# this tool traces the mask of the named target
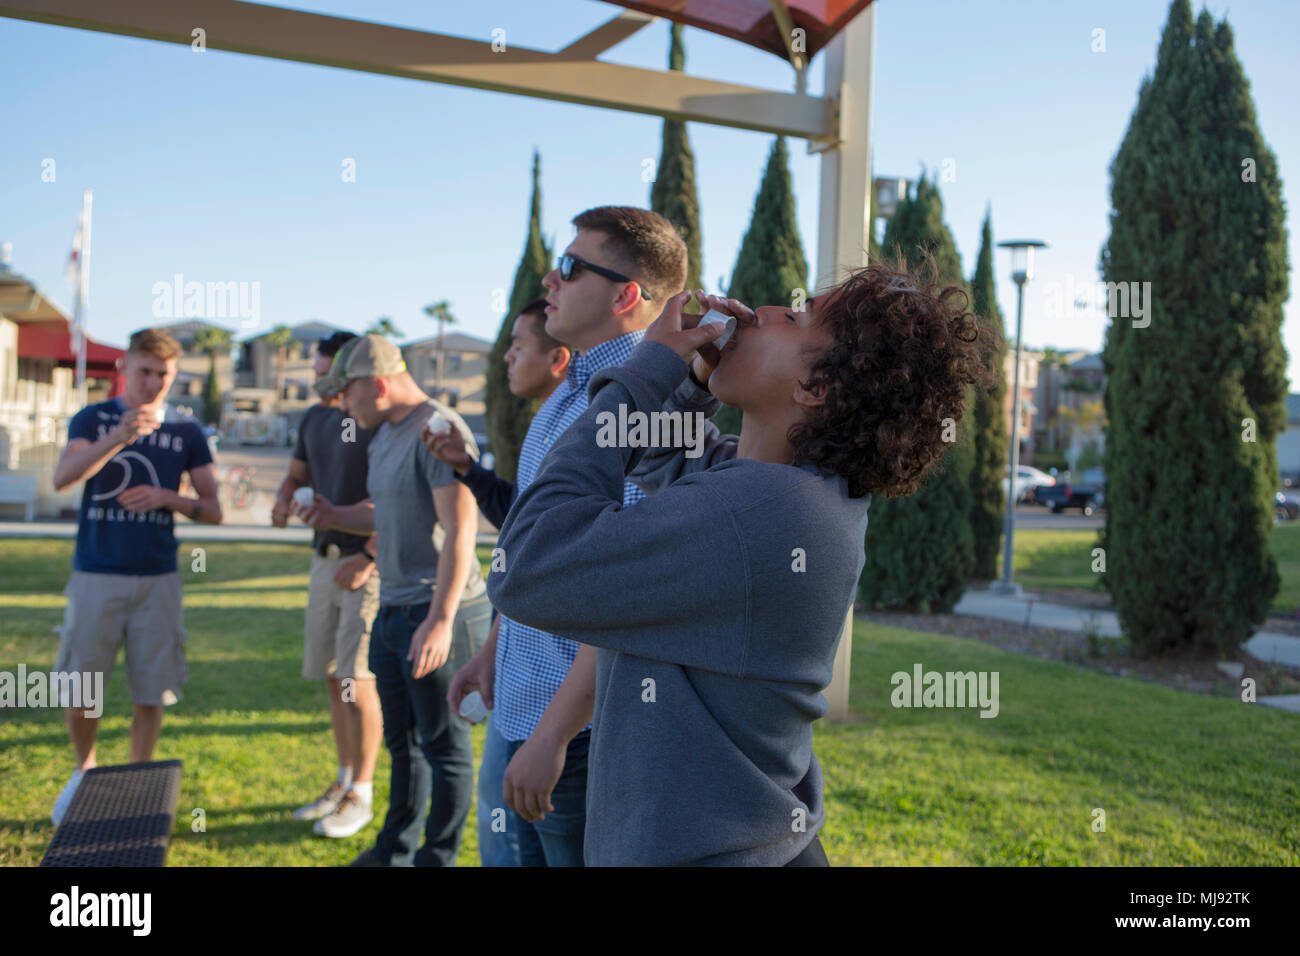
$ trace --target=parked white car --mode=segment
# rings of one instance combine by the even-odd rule
[[[1016,502],[1021,502],[1037,485],[1056,485],[1056,478],[1038,469],[1024,465],[1019,465],[1015,485]],[[1007,477],[1004,476],[1002,483],[1002,493],[1005,498],[1007,492]],[[1010,474],[1010,465],[1006,465],[1005,470],[1005,476]]]

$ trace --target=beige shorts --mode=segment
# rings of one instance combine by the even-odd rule
[[[379,575],[373,572],[362,587],[350,592],[332,580],[339,566],[356,556],[330,558],[315,554],[312,561],[305,624],[304,658],[302,676],[307,679],[348,678],[372,680],[375,676],[368,668],[368,656],[371,628],[379,606]]]
[[[184,649],[187,636],[182,623],[182,585],[179,571],[157,575],[126,575],[73,571],[65,592],[67,602],[55,672],[102,672],[106,684],[124,639],[128,683],[134,704],[152,706],[175,704],[180,698],[180,688],[187,678],[188,669]]]

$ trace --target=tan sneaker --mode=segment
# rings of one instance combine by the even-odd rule
[[[349,790],[333,812],[317,821],[313,828],[315,833],[332,838],[342,838],[354,835],[373,819],[372,807],[362,802],[355,792]]]
[[[336,781],[316,800],[293,811],[292,818],[302,820],[314,820],[322,818],[334,812],[349,791]]]

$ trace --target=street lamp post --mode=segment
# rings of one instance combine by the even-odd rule
[[[1010,461],[1004,533],[1003,575],[1001,580],[992,589],[995,594],[1018,596],[1022,593],[1019,584],[1012,581],[1012,563],[1016,490],[1019,459],[1020,385],[1024,286],[1033,277],[1035,248],[1046,248],[1047,243],[1039,240],[1009,240],[997,244],[1012,251],[1012,278],[1017,287],[1017,312]]]

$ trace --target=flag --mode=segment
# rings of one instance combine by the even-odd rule
[[[72,351],[79,356],[78,370],[80,379],[83,366],[81,357],[84,350],[84,314],[89,286],[89,242],[92,190],[86,189],[83,196],[83,204],[65,272],[66,279],[73,286],[75,303],[73,321],[70,327],[70,343]]]
[[[78,225],[72,241],[72,246],[65,272],[66,279],[75,289],[79,289],[80,283],[81,252],[83,243],[84,221],[84,208],[79,218]]]

